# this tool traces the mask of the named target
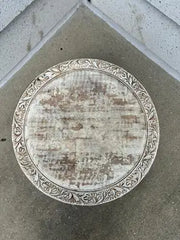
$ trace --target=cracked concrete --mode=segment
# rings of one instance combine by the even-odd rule
[[[83,6],[75,14],[29,61],[0,91],[0,153],[0,225],[0,240],[18,240],[46,240],[80,240],[109,239],[118,240],[180,240],[180,193],[179,189],[180,173],[179,149],[180,137],[180,83],[175,80],[131,45],[122,37]],[[122,198],[110,203],[94,207],[80,207],[63,204],[46,196],[37,190],[27,179],[19,168],[12,149],[11,136],[11,125],[13,113],[18,100],[25,89],[35,76],[54,64],[71,58],[87,57],[103,59],[121,66],[136,76],[149,92],[156,107],[159,116],[161,137],[157,157],[149,173],[138,187]]]

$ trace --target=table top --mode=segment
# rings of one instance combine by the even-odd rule
[[[91,59],[75,59],[54,66],[38,76],[27,88],[20,99],[14,114],[12,129],[12,140],[16,157],[23,171],[32,183],[45,194],[62,202],[80,205],[96,205],[111,201],[124,195],[137,185],[149,170],[154,160],[157,151],[159,139],[159,125],[156,111],[151,99],[144,87],[130,74],[123,69],[115,65],[101,60]]]

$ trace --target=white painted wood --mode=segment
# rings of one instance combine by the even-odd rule
[[[12,127],[12,141],[16,157],[21,168],[32,183],[41,191],[51,197],[66,203],[81,205],[96,205],[111,201],[124,195],[134,188],[144,177],[148,172],[155,158],[159,141],[159,126],[157,114],[151,99],[144,87],[127,71],[111,63],[96,59],[76,59],[61,63],[48,69],[40,75],[30,84],[21,97],[15,110]]]
[[[93,190],[104,187],[121,179],[127,175],[129,171],[133,169],[138,162],[142,155],[145,147],[147,135],[147,127],[145,114],[138,100],[126,86],[107,74],[96,71],[89,70],[78,70],[55,79],[50,82],[38,92],[29,106],[29,110],[26,116],[25,129],[25,139],[27,144],[27,148],[33,161],[42,173],[54,182],[59,185],[69,189],[88,190]]]

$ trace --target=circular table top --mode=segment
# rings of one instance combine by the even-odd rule
[[[23,171],[32,183],[41,191],[55,199],[68,203],[80,205],[98,205],[119,198],[132,189],[138,184],[148,171],[155,157],[157,151],[159,138],[159,128],[157,115],[153,103],[144,87],[130,74],[122,68],[102,60],[90,59],[76,59],[59,64],[49,69],[34,80],[25,91],[20,99],[14,114],[12,129],[12,139],[16,157]]]

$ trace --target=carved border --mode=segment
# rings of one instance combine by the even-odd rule
[[[75,59],[58,64],[50,68],[34,79],[24,92],[19,101],[15,110],[12,125],[12,142],[16,158],[22,170],[30,181],[41,191],[45,194],[57,200],[71,204],[92,206],[93,205],[97,205],[111,201],[121,197],[132,189],[142,180],[149,170],[155,158],[157,152],[159,141],[159,124],[157,114],[155,108],[149,95],[145,89],[132,75],[122,68],[106,61],[95,59]],[[147,122],[147,143],[144,150],[144,154],[137,165],[129,175],[125,178],[107,188],[91,191],[81,191],[69,190],[59,186],[52,182],[41,173],[36,167],[31,160],[28,153],[24,139],[24,131],[23,129],[26,112],[31,101],[38,90],[47,82],[53,78],[64,73],[80,69],[91,69],[103,71],[114,76],[124,82],[134,93],[135,91],[137,97],[143,106]]]

